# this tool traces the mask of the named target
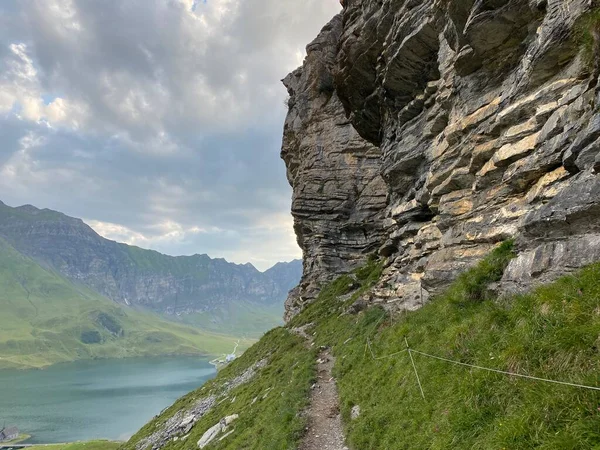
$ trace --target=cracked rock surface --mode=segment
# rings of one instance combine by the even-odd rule
[[[600,258],[600,122],[597,55],[590,56],[580,37],[592,31],[582,28],[586,15],[600,6],[590,0],[513,0],[504,2],[477,0],[346,0],[343,11],[331,20],[310,45],[304,64],[283,80],[289,94],[289,111],[284,128],[282,152],[294,194],[292,208],[297,239],[304,252],[303,281],[288,297],[285,316],[289,319],[311,301],[326,282],[363,264],[369,254],[376,252],[386,260],[385,276],[367,300],[392,308],[415,309],[503,240],[515,238],[518,255],[509,267],[499,289],[516,292],[553,279]]]

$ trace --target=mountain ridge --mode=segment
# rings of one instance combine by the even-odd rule
[[[138,306],[160,313],[174,316],[219,310],[230,302],[242,302],[269,308],[282,304],[288,291],[295,286],[300,277],[301,263],[298,259],[287,263],[279,263],[262,273],[250,263],[242,264],[231,263],[222,258],[210,258],[206,253],[187,256],[172,256],[106,239],[100,235],[82,220],[48,209],[40,209],[28,204],[14,208],[2,203],[0,207],[0,235],[16,249],[23,254],[33,258],[44,266],[55,270],[73,282],[86,286],[118,303],[130,306]]]
[[[166,320],[158,315],[120,305],[83,286],[73,284],[54,271],[43,267],[34,260],[20,253],[0,237],[0,364],[0,369],[11,368],[23,369],[44,367],[56,363],[87,359],[169,355],[213,355],[232,350],[237,337],[201,330]],[[251,340],[241,341],[242,349],[250,344]]]

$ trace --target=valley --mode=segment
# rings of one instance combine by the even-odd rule
[[[231,351],[238,338],[206,331],[168,321],[153,313],[116,304],[85,287],[72,284],[55,273],[42,267],[34,261],[20,254],[0,238],[0,306],[2,310],[0,317],[0,368],[41,368],[55,363],[85,359],[112,358],[177,354],[184,355],[215,355]],[[241,343],[243,348],[249,346],[253,340],[243,339]]]
[[[237,342],[241,353],[266,331],[282,323],[283,306],[286,290],[300,275],[298,263],[280,264],[263,274],[249,265],[237,265],[203,256],[177,258],[106,240],[82,222],[52,211],[28,207],[12,208],[2,204],[0,210],[0,368],[41,368],[55,363],[91,359],[184,355],[217,356],[231,352]]]
[[[15,24],[0,55],[5,72],[0,79],[0,130],[9,132],[0,155],[0,186],[8,204],[0,203],[0,420],[8,422],[1,439],[31,434],[28,444],[58,444],[45,450],[599,450],[600,439],[600,0],[336,0],[267,4],[260,10],[243,1],[59,2],[44,10],[41,2],[12,1],[11,13],[0,12],[0,23]]]

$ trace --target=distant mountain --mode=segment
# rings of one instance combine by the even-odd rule
[[[264,275],[274,283],[282,287],[283,290],[287,293],[298,285],[303,269],[302,260],[294,260],[291,262],[279,262],[263,273]]]
[[[67,216],[59,212],[27,205],[13,208],[0,202],[0,236],[20,253],[34,259],[46,268],[56,271],[74,283],[81,284],[118,303],[146,309],[175,317],[202,314],[206,316],[205,325],[213,324],[215,328],[231,314],[222,312],[243,308],[251,312],[268,311],[268,321],[272,326],[280,320],[277,316],[283,309],[283,303],[288,293],[300,280],[302,269],[301,260],[277,264],[265,272],[260,272],[250,264],[240,265],[202,255],[172,257],[157,252],[119,243],[103,238],[81,220]],[[212,320],[211,314],[219,315],[220,320]]]
[[[32,259],[20,253],[0,237],[0,369],[41,367],[59,362],[96,358],[167,355],[178,354],[213,355],[231,351],[237,338],[221,334],[211,333],[166,320],[154,314],[133,309],[116,303],[83,286],[75,285],[52,270],[46,269]],[[242,341],[242,347],[247,347],[251,341]]]

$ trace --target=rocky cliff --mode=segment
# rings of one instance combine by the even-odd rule
[[[290,295],[286,305],[288,319],[314,298],[321,284],[353,269],[375,251],[387,259],[383,279],[371,295],[372,302],[409,309],[416,308],[501,241],[515,238],[518,256],[511,262],[499,287],[504,290],[521,290],[600,259],[600,91],[600,4],[588,0],[344,0],[342,10],[308,47],[304,65],[285,78],[289,110],[284,129],[282,153],[294,193],[292,210],[298,242],[304,252],[304,271],[301,283]]]
[[[250,264],[240,265],[202,255],[174,257],[108,240],[100,236],[82,221],[48,209],[39,209],[29,205],[13,208],[0,202],[0,235],[17,250],[77,283],[82,284],[119,303],[147,308],[157,312],[178,315],[200,312],[213,312],[232,305],[246,304],[276,309],[284,300],[289,290],[297,284],[301,269],[300,261],[281,263],[262,273]]]

